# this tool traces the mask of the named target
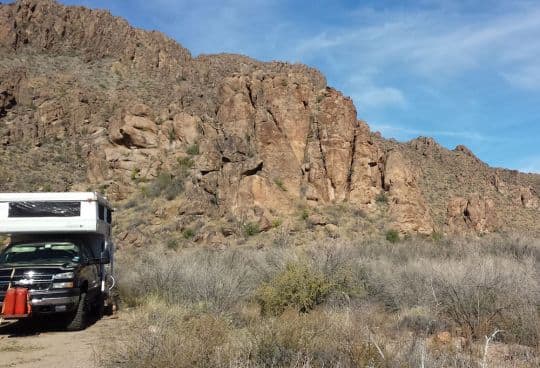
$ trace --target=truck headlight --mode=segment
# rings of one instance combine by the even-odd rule
[[[74,277],[74,272],[66,272],[62,273],[56,274],[53,276],[53,280],[64,279],[73,279]]]
[[[71,282],[65,282],[53,283],[52,286],[53,289],[72,288],[74,287],[74,284],[71,280]]]

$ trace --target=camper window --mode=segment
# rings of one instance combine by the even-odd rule
[[[76,217],[80,216],[81,208],[81,202],[57,202],[44,201],[40,202],[9,202],[8,217],[12,218],[27,217]]]

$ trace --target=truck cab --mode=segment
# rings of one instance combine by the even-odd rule
[[[60,316],[68,331],[84,329],[93,314],[100,315],[105,311],[111,312],[113,307],[114,267],[114,246],[111,239],[112,215],[112,207],[105,198],[96,193],[0,193],[0,233],[9,234],[10,242],[0,253],[0,303],[3,313],[0,318],[25,318],[52,314]],[[28,312],[23,316],[4,313],[6,309],[6,296],[10,288],[27,289]]]

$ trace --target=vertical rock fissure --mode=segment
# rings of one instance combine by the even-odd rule
[[[250,102],[253,108],[256,109],[256,103],[254,99],[253,94],[251,87],[249,83],[248,84],[247,82],[246,87],[248,91],[248,94]]]
[[[267,108],[267,112],[270,116],[275,125],[281,134],[285,136],[286,138],[286,135],[282,129],[278,121],[275,117],[271,110],[272,109]]]
[[[354,172],[354,167],[356,155],[356,144],[358,133],[358,127],[356,127],[354,131],[354,134],[352,142],[351,157],[348,173],[347,180],[347,189],[346,198],[348,201],[350,197],[350,193],[352,189],[352,179]]]
[[[317,121],[315,121],[316,127],[316,131],[318,143],[319,150],[321,157],[322,162],[323,164],[323,168],[325,173],[325,177],[330,181],[330,184],[335,193],[335,185],[331,177],[329,176],[325,154],[323,148],[321,135],[320,130],[320,123]]]

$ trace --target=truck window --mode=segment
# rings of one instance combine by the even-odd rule
[[[104,220],[105,218],[105,209],[103,205],[99,204],[98,205],[98,217],[100,220]]]
[[[41,264],[45,262],[57,263],[78,262],[79,260],[79,248],[76,244],[69,242],[41,242],[39,243],[33,243],[17,244],[9,247],[0,254],[0,265],[7,264],[17,265],[22,264]]]
[[[106,211],[107,211],[106,216],[107,214],[107,220],[106,218],[107,223],[111,224],[112,222],[112,212],[111,210],[107,208]]]
[[[8,209],[8,217],[14,218],[29,217],[27,218],[38,217],[76,217],[80,216],[81,208],[81,202],[65,202],[35,201],[33,202],[10,202]]]

